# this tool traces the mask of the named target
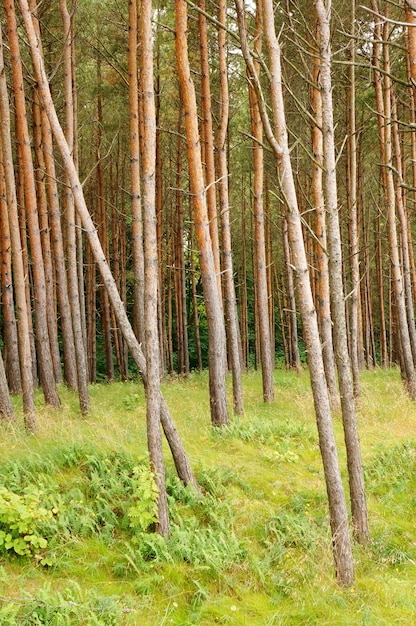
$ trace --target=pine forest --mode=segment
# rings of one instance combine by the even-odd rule
[[[0,12],[0,582],[0,625],[247,624],[391,625],[416,623],[416,498],[416,269],[414,237],[416,230],[416,2],[412,0],[179,0],[5,0]]]

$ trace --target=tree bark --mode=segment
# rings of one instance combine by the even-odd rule
[[[350,305],[350,355],[353,383],[354,398],[360,398],[359,353],[359,328],[360,286],[358,208],[357,191],[357,143],[356,139],[355,74],[355,0],[351,0],[351,37],[349,42],[348,55],[350,63],[348,70],[349,76],[349,82],[347,94],[348,150],[348,191],[347,196],[348,200],[350,245],[350,262],[351,282]]]
[[[317,295],[316,299],[324,365],[331,405],[332,409],[337,409],[340,405],[336,376],[332,330],[332,323],[330,307],[330,297],[326,223],[326,214],[323,190],[323,150],[322,127],[322,98],[318,83],[320,72],[320,57],[317,53],[313,59],[312,75],[313,83],[310,89],[310,102],[314,120],[312,127],[312,147],[314,159],[312,166],[312,192],[315,211],[315,219],[314,230],[317,238],[316,247],[317,285],[316,291]],[[315,36],[317,45],[319,45],[319,32],[315,26]]]
[[[334,331],[335,360],[337,365],[345,443],[346,447],[352,514],[354,531],[359,541],[365,544],[369,538],[368,518],[361,453],[355,409],[353,385],[348,349],[343,283],[341,242],[337,190],[335,148],[332,97],[331,72],[330,24],[331,8],[331,0],[325,6],[323,0],[315,0],[317,25],[320,35],[321,77],[320,84],[322,96],[322,127],[323,137],[326,204],[328,219],[328,238],[330,293]]]
[[[268,299],[266,261],[263,191],[264,183],[264,158],[262,145],[263,135],[261,118],[254,90],[249,81],[250,116],[251,122],[251,132],[254,138],[253,148],[254,178],[253,182],[254,200],[253,214],[254,220],[254,252],[256,293],[256,315],[258,322],[258,329],[259,349],[262,371],[263,396],[264,402],[274,402],[274,389],[272,351],[270,337],[270,324],[268,312]],[[262,49],[262,33],[263,25],[261,5],[258,4],[256,10],[255,53],[260,56]],[[260,64],[256,61],[255,66],[256,73],[259,74]]]
[[[134,309],[133,322],[136,335],[140,343],[144,346],[144,263],[143,240],[143,231],[141,207],[140,166],[139,121],[137,50],[138,43],[137,34],[137,0],[129,0],[129,37],[128,42],[129,106],[130,141],[130,178],[132,221],[132,236],[134,283]]]
[[[4,162],[1,147],[1,138],[0,141],[0,158],[1,162],[0,171],[0,265],[1,285],[0,289],[2,305],[3,321],[4,361],[4,366],[10,394],[15,395],[21,393],[22,389],[20,372],[18,342],[17,326],[15,314],[13,281],[12,272],[12,259],[9,220],[6,197],[6,187],[4,169]]]
[[[90,408],[90,402],[87,384],[87,361],[83,336],[79,287],[77,266],[76,221],[74,201],[68,179],[65,180],[67,184],[64,190],[63,203],[66,215],[67,233],[68,275],[69,299],[75,346],[75,353],[77,373],[77,384],[81,414],[86,415]],[[65,133],[70,152],[74,155],[74,138],[75,134],[74,123],[74,111],[72,69],[72,38],[71,17],[68,11],[66,0],[60,0],[60,9],[64,33],[64,66],[65,112],[66,128]],[[75,7],[73,2],[72,11]]]
[[[33,91],[33,134],[34,148],[37,165],[35,172],[40,233],[45,272],[46,299],[47,305],[46,315],[53,368],[55,380],[58,383],[62,382],[62,376],[61,363],[58,339],[58,332],[55,305],[56,301],[55,290],[55,282],[51,243],[46,190],[45,182],[45,164],[42,143],[41,112],[41,108],[36,89]]]
[[[215,143],[217,159],[217,167],[219,203],[221,222],[222,256],[225,308],[226,324],[228,335],[229,355],[231,366],[233,389],[233,405],[235,414],[240,415],[244,413],[239,344],[240,346],[240,334],[235,289],[231,238],[230,215],[227,152],[227,137],[229,110],[229,99],[227,57],[227,46],[226,33],[223,28],[219,28],[218,33],[219,66],[220,76],[220,118]],[[218,11],[218,21],[226,27],[227,19],[227,0],[220,0]]]
[[[201,102],[202,130],[201,134],[203,138],[202,152],[205,162],[205,172],[206,200],[209,224],[209,228],[213,253],[215,270],[217,278],[217,283],[220,296],[221,298],[221,276],[220,253],[216,196],[215,171],[213,129],[211,103],[210,72],[210,66],[208,46],[207,20],[202,11],[205,11],[206,5],[205,0],[198,0],[198,5],[201,10],[198,14],[201,76]]]
[[[224,320],[221,301],[218,290],[213,251],[209,229],[209,220],[207,211],[206,192],[203,173],[198,126],[198,121],[195,90],[190,71],[187,44],[187,6],[185,0],[176,0],[176,37],[175,41],[178,72],[185,115],[185,121],[191,190],[194,209],[195,230],[197,238],[202,282],[206,309],[208,329],[208,341],[209,379],[211,419],[213,425],[218,426],[228,424],[228,412],[225,381],[226,375],[226,346]]]
[[[144,305],[145,321],[145,344],[147,375],[146,395],[147,435],[150,462],[158,490],[158,515],[157,528],[160,535],[169,536],[170,531],[165,480],[165,471],[162,450],[162,442],[160,426],[161,395],[160,384],[160,358],[157,316],[158,290],[158,263],[157,246],[155,177],[156,159],[156,118],[154,94],[153,68],[152,21],[152,0],[142,0],[140,20],[141,59],[141,85],[143,96],[143,111],[146,122],[144,126],[144,144],[146,148],[142,156],[144,233],[145,301]]]

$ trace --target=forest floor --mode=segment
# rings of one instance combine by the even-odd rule
[[[275,370],[275,403],[266,406],[262,401],[261,376],[257,371],[244,375],[245,415],[221,430],[210,427],[207,374],[192,374],[187,380],[166,382],[162,388],[204,493],[204,498],[178,483],[167,446],[165,452],[172,534],[169,542],[145,530],[151,519],[152,498],[145,470],[146,443],[144,394],[139,382],[100,384],[90,387],[92,410],[88,418],[80,418],[76,395],[61,387],[62,411],[45,410],[40,392],[37,397],[39,427],[37,436],[27,436],[21,424],[21,400],[15,399],[18,425],[0,424],[0,624],[24,626],[29,624],[110,626],[215,625],[381,625],[416,624],[416,406],[404,393],[397,370],[375,370],[362,373],[362,396],[358,411],[372,539],[368,546],[354,545],[356,581],[353,587],[343,589],[336,584],[331,550],[325,487],[308,375]],[[343,476],[346,466],[340,415],[333,416]],[[17,550],[29,552],[19,557]]]

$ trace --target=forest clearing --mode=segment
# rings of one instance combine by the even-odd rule
[[[61,389],[63,411],[46,410],[38,393],[39,434],[28,437],[23,428],[2,424],[0,482],[16,494],[31,494],[37,507],[56,510],[53,522],[38,522],[49,544],[39,552],[48,564],[42,565],[36,557],[2,553],[0,564],[0,624],[22,626],[32,624],[67,625],[213,625],[219,623],[250,626],[311,624],[388,626],[413,624],[416,613],[416,548],[414,527],[416,482],[416,409],[403,390],[397,370],[374,370],[363,374],[359,418],[372,542],[365,546],[353,545],[357,581],[351,589],[338,586],[334,578],[325,487],[308,376],[279,369],[275,370],[275,403],[265,405],[261,399],[261,377],[258,371],[244,375],[246,414],[221,431],[210,426],[206,374],[192,374],[187,380],[164,383],[163,388],[203,491],[203,497],[180,485],[166,449],[167,481],[172,534],[168,541],[143,528],[129,516],[140,491],[132,490],[132,469],[146,462],[145,402],[141,385],[135,382],[96,385],[91,388],[91,412],[87,419],[79,417],[75,394]],[[344,480],[346,476],[340,416],[336,414],[334,422]]]

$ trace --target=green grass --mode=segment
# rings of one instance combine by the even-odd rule
[[[62,412],[46,410],[40,392],[37,396],[39,431],[35,437],[25,434],[20,416],[17,425],[1,424],[0,486],[16,494],[34,493],[45,510],[54,510],[49,521],[39,520],[37,532],[48,539],[48,545],[36,558],[0,552],[0,625],[50,624],[55,625],[201,625],[228,624],[253,626],[305,624],[340,625],[372,625],[411,624],[416,622],[416,405],[406,397],[397,370],[364,372],[358,417],[366,479],[372,541],[367,547],[355,545],[356,583],[350,590],[338,587],[334,579],[325,490],[308,376],[275,370],[276,400],[271,406],[262,402],[260,373],[251,372],[243,376],[246,414],[221,430],[210,428],[207,374],[193,374],[188,380],[164,383],[163,390],[204,492],[204,498],[182,486],[176,477],[168,448],[164,443],[172,536],[168,543],[147,530],[145,486],[133,468],[146,466],[145,398],[139,382],[91,386],[92,411],[86,419],[79,416],[76,395],[61,387]],[[341,418],[333,416],[343,475],[346,480]],[[15,398],[16,412],[20,415],[21,401]]]

